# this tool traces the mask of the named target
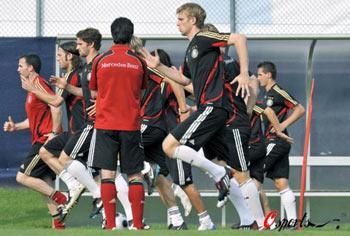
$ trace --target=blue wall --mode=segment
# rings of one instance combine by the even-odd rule
[[[19,76],[17,72],[18,59],[20,55],[31,53],[37,54],[41,57],[42,63],[42,69],[40,74],[46,79],[51,75],[55,74],[55,46],[56,38],[0,38],[0,91],[2,99],[0,103],[0,120],[1,124],[0,139],[0,156],[1,160],[0,165],[0,169],[9,168],[19,168],[19,165],[29,150],[31,143],[31,137],[29,131],[22,131],[10,133],[5,133],[2,128],[3,124],[7,119],[10,114],[16,123],[23,120],[27,117],[26,116],[24,108],[25,99],[27,93],[21,87]]]

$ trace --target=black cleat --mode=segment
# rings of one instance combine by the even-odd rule
[[[228,197],[230,185],[231,171],[230,169],[226,168],[225,167],[226,172],[224,176],[220,179],[220,181],[216,183],[216,186],[219,191],[217,206],[219,208],[223,207],[226,203],[228,201]]]
[[[67,216],[69,211],[68,210],[66,207],[66,205],[59,205],[57,208],[58,214],[58,218],[60,223],[64,223],[65,220]]]
[[[92,211],[91,212],[89,217],[92,219],[96,217],[99,213],[100,214],[103,207],[103,204],[101,198],[95,198],[93,201]]]
[[[248,225],[233,225],[232,224],[231,229],[240,230],[259,230],[259,227],[256,221],[255,220],[252,224]]]
[[[185,222],[182,223],[182,224],[178,226],[174,226],[173,224],[170,224],[168,227],[169,230],[187,230],[188,228]]]

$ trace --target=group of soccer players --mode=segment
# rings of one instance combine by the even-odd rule
[[[97,29],[89,28],[79,31],[76,35],[76,42],[70,41],[59,45],[57,59],[61,69],[66,71],[65,77],[51,77],[50,82],[58,88],[55,94],[46,81],[39,75],[41,66],[40,58],[33,54],[21,56],[18,67],[23,89],[28,91],[26,106],[27,119],[16,124],[10,116],[4,125],[4,131],[10,132],[29,128],[32,134],[32,148],[23,162],[16,178],[19,183],[39,192],[46,197],[54,228],[63,230],[66,217],[83,192],[88,189],[93,199],[92,219],[101,212],[103,216],[103,228],[109,230],[116,229],[116,213],[117,199],[122,203],[129,225],[129,229],[137,230],[150,228],[143,221],[145,194],[143,182],[153,185],[149,178],[153,170],[148,163],[158,167],[154,179],[154,185],[168,210],[169,230],[183,230],[188,229],[175,200],[175,195],[180,195],[185,207],[185,215],[188,215],[192,204],[199,218],[199,230],[213,230],[215,226],[193,182],[191,167],[195,166],[206,172],[218,189],[217,207],[223,207],[229,198],[240,216],[239,229],[263,229],[264,216],[269,212],[267,199],[262,189],[264,175],[272,179],[281,196],[281,201],[286,212],[288,220],[296,220],[295,196],[288,184],[289,166],[289,153],[293,140],[289,137],[286,129],[304,114],[304,108],[285,90],[276,84],[277,69],[272,62],[263,62],[258,65],[256,78],[248,72],[248,54],[245,36],[238,34],[221,34],[212,24],[205,24],[206,13],[202,7],[194,3],[185,3],[177,9],[177,26],[182,35],[190,40],[181,69],[174,67],[166,51],[159,49],[150,53],[142,46],[142,41],[133,35],[133,23],[127,18],[119,17],[111,24],[111,33],[114,44],[106,53],[99,54],[102,36]],[[69,188],[68,197],[63,193],[52,188],[51,183],[56,174]],[[65,102],[70,130],[62,132],[60,106]],[[225,56],[221,48],[234,44],[238,56],[237,61]],[[260,85],[267,91],[264,101],[256,101]],[[195,106],[186,105],[186,97],[193,95]],[[127,174],[127,183],[120,173]]]

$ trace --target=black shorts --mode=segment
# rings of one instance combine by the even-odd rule
[[[269,179],[284,178],[289,178],[289,154],[291,147],[291,145],[287,142],[281,139],[276,138],[278,139],[274,139],[268,140],[267,145],[267,152],[264,164],[264,172],[266,172],[266,177],[271,178]]]
[[[169,167],[170,175],[174,183],[180,186],[185,186],[193,183],[192,170],[192,168],[190,164],[182,161],[180,159],[176,159],[168,158],[167,161],[167,163]]]
[[[40,159],[39,154],[38,155],[40,148],[44,145],[41,143],[37,142],[32,145],[31,149],[22,163],[20,167],[20,172],[28,176],[39,178],[49,177],[53,179],[55,179],[55,173]]]
[[[210,106],[200,107],[199,109],[183,122],[178,125],[171,133],[182,145],[186,145],[196,150],[197,151],[211,140],[217,136],[218,132],[222,132],[224,130],[221,128],[225,127],[225,123],[228,117],[228,112],[223,109]]]
[[[224,126],[223,132],[219,132],[210,142],[203,147],[204,155],[210,160],[216,158],[219,160],[225,161],[227,165],[239,171],[246,171],[249,169],[248,154],[248,147],[250,132],[250,128],[233,128],[230,126]]]
[[[167,158],[162,148],[162,143],[163,141],[167,135],[167,133],[161,129],[143,124],[141,125],[142,139],[142,143],[144,148],[145,160],[148,162],[157,164],[160,168],[159,173],[160,174],[166,177],[169,173],[169,168],[168,168],[166,160]]]
[[[249,155],[250,169],[249,169],[251,177],[257,180],[261,183],[263,183],[264,179],[264,172],[263,167],[264,169],[264,163],[266,155],[266,147],[264,142],[260,141],[259,141],[249,145]]]
[[[91,122],[87,122],[83,128],[74,134],[73,135],[72,134],[64,147],[63,151],[69,156],[73,159],[77,159],[81,158],[82,160],[86,162],[87,160],[87,154],[89,151],[93,130],[93,123]]]
[[[65,132],[55,137],[48,142],[43,146],[45,149],[56,157],[59,157],[66,144],[69,140],[70,138],[70,134],[67,132]]]
[[[118,154],[120,154],[120,166],[121,172],[130,175],[140,173],[144,166],[143,164],[144,158],[144,153],[141,142],[141,135],[140,131],[117,131],[109,130],[95,129],[91,142],[91,147],[89,153],[89,158],[88,165],[99,169],[103,169],[107,170],[116,171],[118,162]]]
[[[73,135],[68,132],[65,132],[55,137],[48,142],[43,146],[45,149],[56,157],[59,157],[62,151],[65,147],[70,139]],[[86,161],[88,157],[88,151],[85,150],[85,152],[80,152],[76,155],[75,159],[76,159],[83,163],[83,164],[87,162]]]

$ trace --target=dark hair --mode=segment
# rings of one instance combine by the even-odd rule
[[[28,54],[20,56],[20,60],[22,58],[24,58],[27,64],[33,66],[35,72],[39,74],[41,69],[41,60],[39,56],[35,54]]]
[[[262,68],[264,72],[265,73],[266,73],[270,72],[272,76],[272,79],[276,81],[277,71],[275,64],[269,61],[265,61],[260,63],[257,66],[257,68]]]
[[[101,34],[98,29],[92,28],[86,28],[86,29],[79,31],[76,35],[76,37],[80,39],[89,44],[94,44],[94,48],[97,50],[99,50],[101,46],[102,35]]]
[[[120,18],[116,18],[111,25],[111,33],[113,40],[115,44],[129,44],[133,35],[134,31],[134,26],[132,22],[127,18],[123,17],[118,17]]]
[[[72,41],[67,41],[69,42],[65,42],[59,45],[59,48],[63,49],[66,53],[68,53],[72,54],[72,65],[74,69],[79,68],[81,65],[81,59],[79,55],[79,50],[77,50],[77,46],[76,42]]]
[[[171,67],[173,65],[169,55],[162,49],[156,49],[160,58],[160,62],[165,65],[169,67]],[[151,54],[154,55],[155,55],[155,51],[152,51]]]

